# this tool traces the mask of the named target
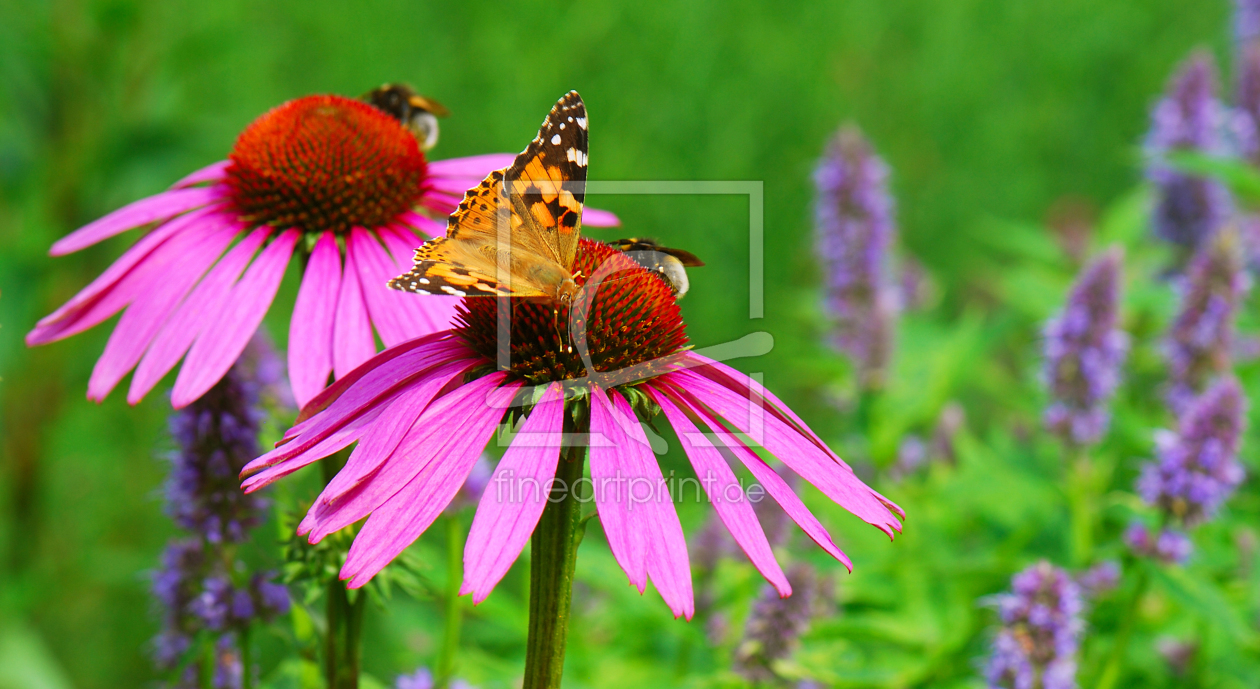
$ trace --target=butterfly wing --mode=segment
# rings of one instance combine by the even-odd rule
[[[513,231],[519,226],[523,229],[521,240],[527,250],[552,257],[561,267],[571,271],[580,238],[580,222],[587,180],[588,122],[584,104],[577,91],[570,91],[552,107],[537,135],[504,173],[506,187],[512,211]]]

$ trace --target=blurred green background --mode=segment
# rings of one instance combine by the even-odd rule
[[[891,462],[904,432],[928,432],[943,404],[959,399],[969,412],[959,466],[904,485],[871,479],[910,513],[905,535],[892,544],[845,513],[807,495],[856,564],[855,575],[839,574],[841,613],[811,630],[794,663],[838,686],[973,686],[992,613],[976,600],[1005,588],[1011,572],[1041,556],[1062,560],[1063,502],[1052,445],[1027,439],[1037,429],[1036,327],[1057,305],[1076,265],[1047,228],[1080,220],[1114,241],[1142,242],[1139,143],[1150,107],[1176,64],[1195,46],[1206,46],[1228,65],[1228,3],[1223,0],[923,0],[919,2],[767,3],[746,2],[587,3],[221,2],[52,1],[0,0],[0,497],[0,687],[134,687],[153,680],[146,644],[157,628],[145,574],[174,530],[159,504],[168,402],[158,393],[131,409],[117,392],[99,407],[84,400],[87,377],[109,334],[107,326],[33,351],[21,343],[25,331],[93,278],[133,240],[120,238],[54,261],[45,254],[51,242],[76,227],[226,155],[239,131],[261,112],[292,97],[321,92],[356,95],[385,81],[407,81],[451,108],[433,158],[521,149],[554,99],[568,89],[579,89],[591,113],[592,180],[760,180],[765,189],[765,319],[748,320],[747,200],[737,197],[592,197],[589,203],[621,214],[625,235],[650,235],[704,257],[683,307],[693,340],[702,347],[765,329],[776,337],[773,353],[738,365],[756,372],[869,477]],[[847,366],[819,345],[818,272],[811,247],[810,174],[826,138],[845,120],[857,121],[892,167],[902,253],[925,265],[936,295],[929,308],[903,320],[893,383],[862,434],[827,402],[850,388]],[[730,648],[709,647],[699,623],[674,622],[658,597],[630,595],[599,539],[583,544],[568,686],[740,685],[728,671]],[[523,566],[470,616],[460,673],[489,686],[520,671],[525,615]],[[434,602],[398,595],[385,610],[370,610],[365,670],[383,681],[432,660],[441,620]],[[1149,338],[1172,306],[1165,286],[1131,288],[1137,382],[1159,376]],[[1158,401],[1131,391],[1104,452],[1124,463],[1149,451],[1149,423]],[[1217,633],[1219,654],[1255,653],[1255,574],[1236,600],[1212,599],[1242,631]],[[738,620],[760,582],[748,565],[734,562],[720,572],[723,599]],[[1227,545],[1257,512],[1254,485],[1216,539]],[[268,326],[283,343],[294,286],[292,274]],[[443,579],[441,534],[423,538],[415,550]],[[820,552],[792,553],[836,571]],[[690,531],[706,516],[698,509],[682,514]],[[278,657],[263,657],[264,672],[277,672]],[[1148,686],[1171,681],[1152,668]],[[277,532],[260,529],[261,549]],[[1131,465],[1114,485],[1128,487]]]

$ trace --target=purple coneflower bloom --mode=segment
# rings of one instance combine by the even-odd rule
[[[852,358],[866,385],[879,385],[891,354],[894,319],[898,309],[896,287],[888,274],[889,251],[893,239],[892,198],[888,189],[888,169],[856,127],[846,125],[831,141],[815,172],[815,242],[825,272],[826,292],[824,307],[836,326],[831,339],[835,347]]]
[[[1152,220],[1154,231],[1157,236],[1187,251],[1193,251],[1206,243],[1231,213],[1231,202],[1227,190],[1220,184],[1202,177],[1185,175],[1170,168],[1163,160],[1168,153],[1179,151],[1196,151],[1209,154],[1225,153],[1226,109],[1217,98],[1213,62],[1205,52],[1193,56],[1173,77],[1166,97],[1157,104],[1152,113],[1152,126],[1145,143],[1150,161],[1147,173],[1158,189],[1158,197]]]
[[[790,595],[791,587],[728,461],[740,462],[804,531],[827,552],[849,567],[849,560],[781,476],[735,434],[745,434],[837,503],[892,537],[900,528],[901,509],[865,485],[784,403],[755,381],[725,365],[687,349],[685,327],[669,285],[626,256],[601,242],[582,238],[572,270],[583,288],[572,308],[520,299],[465,298],[453,330],[412,340],[382,352],[314,398],[278,448],[246,466],[244,486],[249,492],[358,441],[344,468],[326,487],[298,528],[314,542],[365,517],[340,575],[360,588],[428,528],[454,496],[505,417],[524,417],[480,500],[465,548],[463,592],[483,601],[518,556],[542,515],[564,446],[587,445],[588,439],[561,432],[577,415],[581,432],[589,428],[590,466],[596,508],[615,559],[641,592],[650,578],[676,616],[692,617],[694,606],[686,541],[667,485],[639,420],[659,409],[676,432],[714,508],[739,545],[780,595]],[[500,341],[497,316],[499,307],[511,307],[510,337]],[[591,276],[616,275],[601,283]],[[572,336],[559,334],[566,323]]]
[[[1044,377],[1052,399],[1044,414],[1045,425],[1069,444],[1079,446],[1096,442],[1105,432],[1109,419],[1108,405],[1120,378],[1120,369],[1127,350],[1127,336],[1118,328],[1119,294],[1123,260],[1117,248],[1100,256],[1083,271],[1071,291],[1063,311],[1046,325],[1044,345]]]
[[[1076,687],[1077,652],[1083,627],[1081,616],[1083,606],[1079,587],[1066,572],[1045,562],[1041,562],[1017,574],[1012,581],[1012,593],[999,595],[997,600],[1002,626],[996,637],[986,674],[989,687],[1007,689],[1072,689]]]
[[[294,99],[262,115],[241,133],[228,159],[193,173],[162,193],[135,202],[79,229],[55,243],[50,252],[54,257],[78,251],[133,228],[152,226],[113,266],[27,334],[28,346],[49,343],[89,329],[126,308],[92,374],[87,397],[99,402],[134,368],[128,401],[136,404],[184,357],[171,399],[180,408],[207,392],[231,367],[268,311],[294,251],[309,258],[293,313],[288,351],[291,380],[296,400],[303,405],[325,386],[331,372],[340,378],[377,352],[373,330],[386,346],[447,328],[456,306],[455,298],[415,299],[387,289],[386,281],[411,267],[412,252],[426,234],[444,234],[446,222],[433,219],[453,212],[465,191],[491,171],[511,163],[511,153],[429,162],[419,141],[399,120],[364,102],[333,94]],[[616,225],[616,218],[607,212],[587,211],[587,225]]]
[[[1226,231],[1193,257],[1182,280],[1179,312],[1169,331],[1165,344],[1169,370],[1167,401],[1174,412],[1180,414],[1211,381],[1214,376],[1228,371],[1231,365],[1236,313],[1249,284],[1249,278],[1244,269],[1237,235]]]

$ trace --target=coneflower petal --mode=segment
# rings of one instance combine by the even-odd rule
[[[447,223],[415,212],[408,211],[400,215],[400,220],[404,223],[419,230],[427,236],[439,236],[444,235],[447,229]],[[412,248],[413,254],[415,249],[423,242],[419,242]]]
[[[136,201],[88,224],[54,243],[49,252],[51,256],[59,256],[75,252],[128,230],[150,223],[164,220],[206,205],[223,198],[224,190],[213,187],[197,187],[168,191]]]
[[[598,227],[616,227],[621,225],[619,218],[612,212],[600,209],[590,208],[584,208],[581,219],[583,226]]]
[[[445,328],[454,312],[454,305],[444,308],[452,297],[418,298],[408,293],[384,288],[391,279],[410,270],[410,262],[405,270],[399,270],[393,257],[375,236],[363,230],[355,229],[351,234],[349,241],[355,244],[355,268],[364,287],[365,298],[372,323],[387,348],[425,333]],[[433,307],[443,311],[449,310],[446,321],[437,328],[427,328],[433,320],[424,314],[426,307]],[[380,232],[381,239],[385,239],[385,232]]]
[[[399,316],[406,328],[408,339],[420,333],[431,333],[448,329],[454,318],[460,301],[456,296],[427,295],[419,299],[404,293],[399,293],[393,301],[399,309]],[[415,250],[424,240],[418,238],[411,230],[399,227],[389,227],[379,232],[393,262],[390,278],[407,273],[412,269]]]
[[[674,404],[675,398],[671,391],[662,386],[650,388],[650,394],[660,406],[683,446],[689,459],[717,514],[732,536],[762,575],[775,587],[781,597],[791,596],[791,587],[775,556],[738,479],[722,455],[696,427],[688,416]]]
[[[900,523],[875,493],[853,474],[852,470],[835,460],[795,427],[786,423],[774,413],[753,413],[751,407],[757,406],[749,398],[690,371],[677,371],[662,376],[692,392],[700,401],[778,458],[838,504],[892,537],[901,529]]]
[[[231,160],[223,160],[214,163],[189,174],[172,185],[170,189],[178,189],[204,183],[220,181],[226,177],[226,171],[231,164]]]
[[[818,545],[843,564],[851,572],[853,563],[836,545],[827,531],[783,477],[727,429],[723,423],[686,391],[675,390],[683,402],[700,417],[719,440],[718,448],[728,450],[742,462],[766,491],[802,529]]]
[[[271,234],[271,228],[256,228],[227,252],[183,301],[172,316],[165,323],[137,367],[128,396],[128,401],[134,404],[144,397],[179,361],[207,325],[213,325],[213,316],[219,312],[233,285],[249,264],[256,252]]]
[[[627,420],[615,410],[607,397],[608,393],[598,388],[591,388],[590,422],[591,440],[589,459],[592,484],[599,519],[614,557],[628,576],[631,583],[643,593],[647,583],[645,535],[641,517],[642,508],[636,513],[630,489],[648,479],[632,473],[632,462],[625,458],[626,454],[634,451],[626,429],[630,423],[638,424],[637,419]]]
[[[41,319],[25,339],[30,346],[52,342],[81,332],[109,318],[125,307],[139,294],[155,269],[146,262],[158,255],[169,239],[189,230],[193,223],[216,211],[208,209],[190,213],[174,221],[161,225],[143,237],[91,283],[53,313]]]
[[[460,453],[472,443],[481,442],[476,447],[478,453],[489,439],[478,431],[493,416],[496,423],[502,416],[511,397],[503,398],[501,390],[517,390],[521,383],[511,383],[501,388],[496,387],[504,380],[504,373],[495,373],[458,388],[433,402],[407,433],[392,454],[381,462],[381,468],[339,495],[321,495],[311,510],[311,521],[304,520],[303,528],[310,528],[310,542],[317,542],[329,534],[357,521],[387,503],[405,486],[424,471],[434,458],[446,459],[446,452]],[[489,401],[504,400],[496,411]],[[392,414],[393,410],[387,407],[384,414]]]
[[[334,369],[337,377],[342,377],[375,354],[376,346],[359,276],[351,267],[355,265],[357,248],[347,241],[345,269],[336,306],[333,351]]]
[[[622,426],[630,440],[623,457],[629,465],[632,475],[645,477],[653,488],[652,493],[641,500],[637,494],[630,495],[640,509],[647,547],[645,552],[647,574],[676,618],[681,616],[690,621],[695,611],[691,572],[685,537],[672,498],[664,488],[664,478],[649,442],[631,407],[621,394],[613,395],[614,409],[625,419],[633,421]]]
[[[92,372],[88,386],[88,399],[102,401],[124,376],[135,367],[164,324],[195,285],[228,247],[237,234],[236,226],[222,216],[210,216],[197,234],[186,233],[172,241],[171,247],[180,247],[163,266],[162,272],[149,282],[120,318]],[[189,238],[186,245],[178,240]]]
[[[440,431],[444,443],[434,443],[431,435],[421,447],[406,448],[412,455],[423,446],[426,451],[433,446],[428,459],[440,455],[443,461],[427,461],[419,472],[399,492],[373,512],[356,537],[340,574],[341,578],[349,580],[349,588],[359,588],[423,533],[455,496],[499,423],[519,384],[508,384],[487,392],[475,383],[498,377],[493,374],[461,388],[480,388],[468,397],[465,404],[451,407],[443,417],[460,425]]]
[[[335,320],[330,305],[336,303],[342,277],[341,260],[334,233],[330,231],[322,234],[314,246],[302,280],[291,320],[288,352],[289,376],[297,405],[300,409],[325,387],[333,368],[332,353]]]
[[[429,162],[429,173],[431,177],[463,177],[473,181],[464,190],[474,186],[481,181],[490,171],[505,168],[513,164],[516,154],[505,153],[503,154],[487,154],[444,160],[433,161]]]
[[[472,594],[474,605],[483,601],[507,572],[524,548],[548,503],[551,485],[556,473],[563,438],[564,398],[561,387],[554,383],[548,386],[524,422],[497,466],[494,475],[480,499],[464,550],[465,572],[460,594]]]
[[[287,230],[278,236],[265,248],[228,295],[221,310],[214,316],[215,329],[204,331],[193,345],[177,378],[172,395],[172,405],[178,409],[194,401],[212,387],[230,368],[242,352],[257,329],[275,296],[294,248],[301,235],[297,230]]]

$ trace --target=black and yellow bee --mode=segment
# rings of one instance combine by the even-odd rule
[[[693,254],[684,250],[664,247],[652,239],[642,238],[626,238],[609,242],[611,246],[617,248],[645,268],[653,272],[669,287],[677,299],[681,299],[689,291],[689,283],[685,267],[703,267],[705,263]]]
[[[439,135],[437,118],[449,116],[448,109],[433,99],[419,94],[409,86],[402,84],[385,84],[363,95],[361,99],[397,119],[417,137],[422,149],[429,150],[437,143]]]

